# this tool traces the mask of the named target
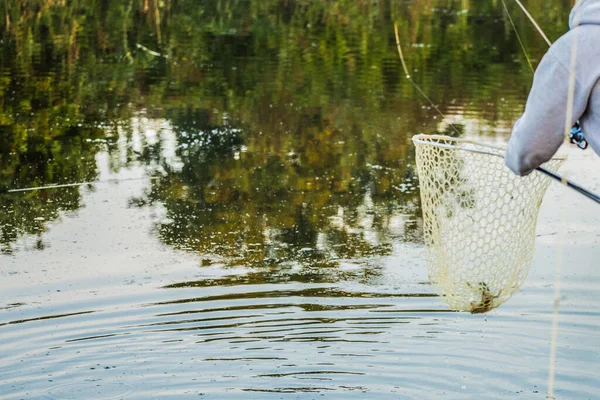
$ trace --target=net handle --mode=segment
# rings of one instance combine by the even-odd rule
[[[419,144],[454,150],[457,150],[503,158],[505,149],[498,146],[483,144],[469,139],[455,138],[443,135],[430,135],[421,134],[413,136],[412,140],[415,144]],[[542,173],[585,196],[600,205],[600,196],[569,180],[554,172],[540,166],[535,169]],[[499,153],[483,150],[467,148],[445,143],[436,142],[435,140],[452,141],[459,143],[463,143],[476,145],[490,148],[498,151]],[[565,160],[565,157],[553,157],[554,160]]]
[[[413,143],[449,149],[460,150],[475,153],[494,156],[504,158],[504,153],[507,148],[486,143],[483,143],[469,139],[461,138],[456,138],[444,135],[433,135],[419,134],[412,137]],[[461,144],[471,144],[476,146],[485,147],[497,151],[497,153],[490,151],[469,148],[447,143],[442,143],[438,141],[455,142]],[[566,160],[566,157],[558,156],[554,156],[551,160],[562,161]]]
[[[464,138],[458,138],[442,135],[433,135],[420,134],[413,136],[412,141],[415,143],[451,149],[470,151],[482,154],[493,155],[498,156],[503,158],[503,155],[491,152],[486,152],[485,150],[469,149],[450,144],[442,143],[438,141],[450,141],[465,144],[471,144],[489,148],[504,153],[505,148],[498,146],[487,144]]]
[[[480,143],[467,139],[460,139],[439,135],[418,135],[412,138],[414,143],[447,149],[458,150],[504,158],[503,154],[484,150],[462,147],[451,144],[427,140],[423,140],[422,137],[435,140],[443,140],[448,141],[450,140],[465,144],[470,144],[488,147],[502,153],[505,150],[500,147]]]

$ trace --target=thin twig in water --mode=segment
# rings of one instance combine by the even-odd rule
[[[528,63],[533,74],[534,73],[535,73],[533,66],[525,48],[524,43],[523,43],[516,27],[510,13],[506,4],[505,0],[502,0],[503,5],[506,13],[521,47]]]
[[[405,62],[403,54],[400,43],[398,30],[396,22],[394,25],[394,29],[397,47],[399,55],[406,77],[420,93],[430,104],[439,114],[446,121],[446,116],[433,102],[427,95],[411,77]],[[453,123],[449,123],[453,130],[460,136],[462,135]]]
[[[87,185],[107,183],[119,183],[131,181],[154,180],[160,179],[160,177],[145,177],[143,178],[135,178],[113,179],[109,179],[101,181],[95,181],[81,182],[65,184],[55,184],[43,186],[23,188],[7,190],[5,193],[13,193],[33,191],[41,190],[54,189],[82,186]]]
[[[154,56],[161,57],[168,59],[169,57],[168,55],[164,55],[158,52],[152,50],[139,43],[136,43],[136,47]]]

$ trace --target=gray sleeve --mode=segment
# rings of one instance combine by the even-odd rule
[[[514,126],[505,155],[505,163],[516,175],[527,175],[554,155],[564,141],[568,93],[569,89],[570,72],[568,66],[570,62],[572,41],[571,35],[567,34],[553,45],[550,50],[544,57],[536,70],[531,90],[526,105],[524,113]],[[573,112],[569,127],[573,126],[585,110],[588,101],[589,91],[583,90],[578,79],[576,79]],[[586,71],[578,71],[576,67],[575,76]]]

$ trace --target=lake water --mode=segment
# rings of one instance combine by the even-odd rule
[[[412,135],[420,133],[452,132],[451,122],[464,136],[502,145],[524,105],[532,74],[501,3],[473,1],[199,1],[68,2],[18,0],[1,6],[0,99],[0,399],[219,399],[416,399],[547,398],[554,288],[560,282],[561,294],[556,367],[555,399],[592,399],[598,397],[600,352],[600,208],[559,185],[551,185],[540,211],[534,262],[525,286],[507,303],[485,315],[450,312],[428,280]],[[562,173],[596,192],[600,191],[597,155],[569,147]],[[570,1],[527,1],[528,8],[553,41],[566,29]],[[545,52],[544,41],[512,2],[508,7],[534,66]],[[397,23],[411,75],[445,115],[439,115],[406,79],[398,59],[392,24]],[[87,183],[53,189],[16,191],[42,185]],[[561,280],[554,279],[559,253],[563,255]]]

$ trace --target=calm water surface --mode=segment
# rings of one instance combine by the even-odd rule
[[[491,1],[197,1],[80,1],[15,1],[2,4],[0,51],[0,399],[300,398],[415,399],[547,398],[554,281],[557,253],[565,251],[557,360],[556,399],[593,399],[599,393],[600,211],[585,200],[552,185],[541,209],[536,254],[527,285],[510,302],[484,316],[449,312],[427,280],[418,186],[410,137],[416,133],[451,132],[450,122],[465,136],[503,144],[527,96],[532,75],[501,4]],[[553,40],[566,30],[569,1],[530,1],[526,4]],[[600,190],[596,155],[569,149],[570,159],[563,171],[593,189]],[[412,75],[445,114],[439,116],[402,75],[393,37],[393,22],[397,22]],[[545,50],[543,41],[512,2],[508,6],[535,66]],[[20,192],[15,189],[80,182],[86,185]]]

